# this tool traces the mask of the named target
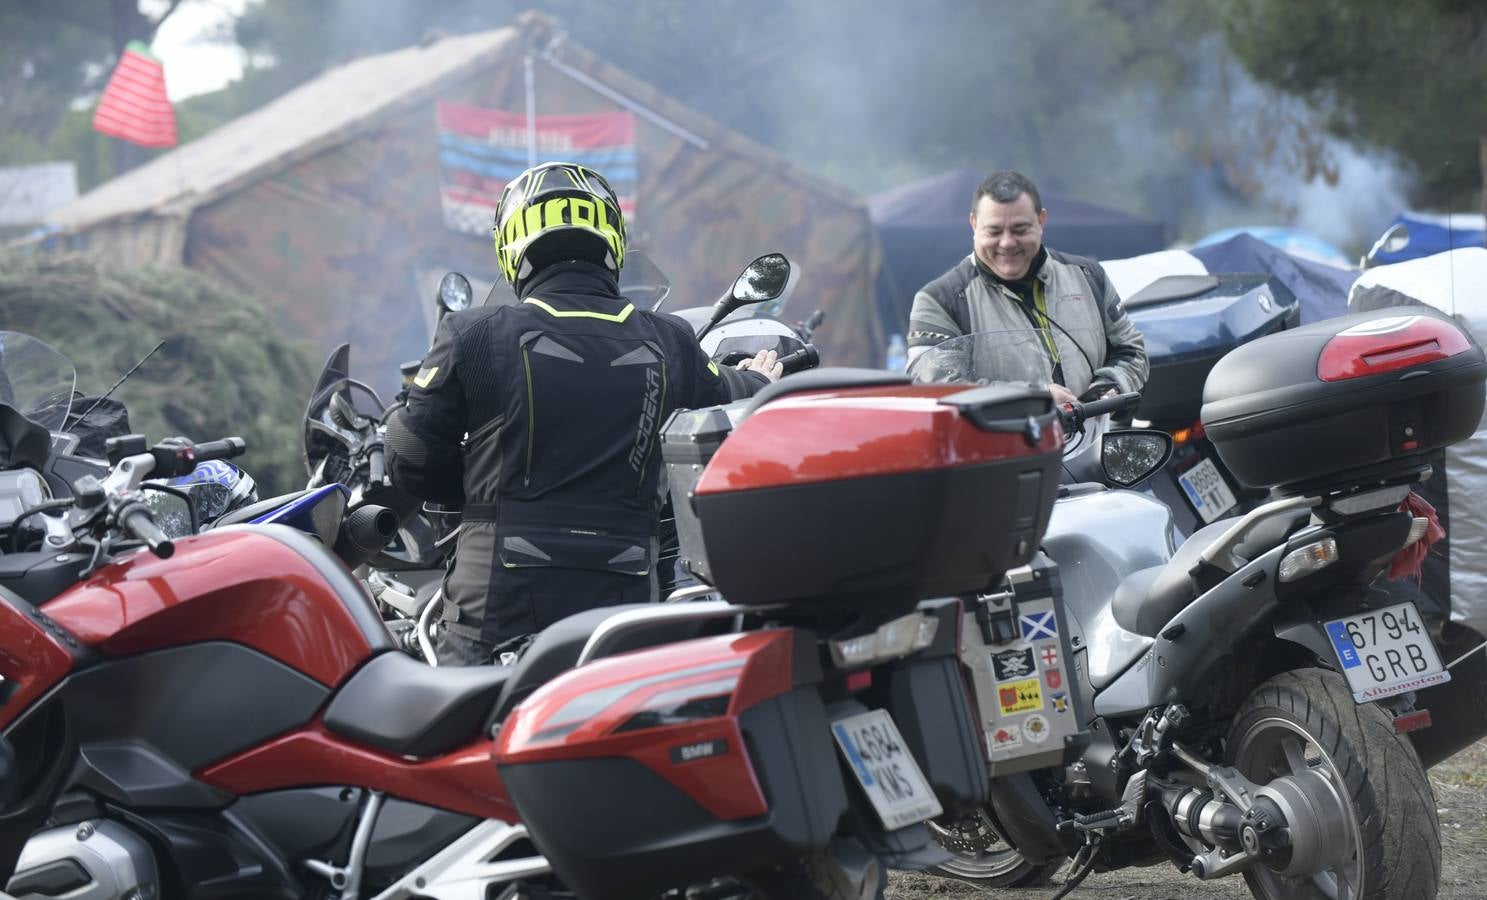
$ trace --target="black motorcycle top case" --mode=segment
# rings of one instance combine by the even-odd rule
[[[1421,464],[1428,453],[1471,436],[1482,418],[1487,367],[1482,350],[1456,320],[1430,309],[1385,309],[1339,317],[1259,339],[1234,350],[1216,364],[1205,384],[1201,421],[1226,466],[1245,484],[1254,487],[1277,487],[1287,492],[1345,488]]]

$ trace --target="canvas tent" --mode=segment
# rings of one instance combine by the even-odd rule
[[[905,328],[914,292],[955,265],[970,252],[969,209],[974,190],[987,173],[958,168],[873,195],[867,202],[883,248],[886,275],[879,286],[879,304],[888,332],[900,332]],[[1040,197],[1050,214],[1043,238],[1050,248],[1100,259],[1121,258],[1158,250],[1168,245],[1165,225],[1046,191]]]
[[[526,164],[529,139],[538,159],[572,157],[613,162],[634,206],[630,241],[657,261],[674,282],[670,306],[710,304],[759,252],[783,250],[803,271],[789,315],[802,319],[817,307],[828,313],[817,343],[828,363],[859,364],[875,359],[883,337],[869,297],[880,259],[863,202],[697,114],[565,39],[558,22],[528,13],[510,27],[440,40],[350,62],[203,137],[95,189],[49,216],[51,248],[80,250],[126,266],[167,260],[208,272],[260,297],[286,332],[312,339],[323,350],[343,340],[353,343],[353,373],[385,388],[396,379],[396,363],[421,357],[428,344],[434,286],[443,270],[459,270],[487,286],[497,274],[489,232],[489,193]],[[593,134],[594,122],[620,127]]]

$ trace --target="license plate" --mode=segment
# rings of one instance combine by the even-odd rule
[[[883,710],[874,710],[834,721],[831,727],[838,746],[885,827],[894,830],[938,816],[943,810],[917,763],[909,751],[889,713]]]
[[[1214,463],[1208,459],[1202,459],[1195,465],[1178,476],[1179,483],[1191,503],[1206,524],[1215,521],[1235,506],[1237,501]]]
[[[1327,622],[1325,627],[1356,701],[1362,703],[1447,682],[1451,677],[1441,664],[1438,654],[1413,603],[1406,602],[1397,605]]]

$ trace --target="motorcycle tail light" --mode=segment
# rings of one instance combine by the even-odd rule
[[[840,668],[856,668],[891,659],[895,659],[923,649],[933,643],[939,624],[938,619],[917,611],[886,623],[870,634],[830,642],[830,651],[834,664]]]
[[[1410,485],[1397,485],[1335,498],[1328,502],[1328,506],[1332,511],[1341,515],[1351,515],[1398,507],[1401,502],[1405,500],[1410,490]]]
[[[1281,561],[1279,568],[1279,581],[1284,582],[1292,582],[1325,568],[1339,561],[1340,555],[1335,538],[1329,536],[1290,551]]]
[[[1450,322],[1432,317],[1414,315],[1375,319],[1341,331],[1324,345],[1318,360],[1318,376],[1321,381],[1331,382],[1386,373],[1448,358],[1470,350],[1471,343],[1464,333]]]

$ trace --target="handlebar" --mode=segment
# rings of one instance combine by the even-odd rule
[[[149,509],[137,501],[128,501],[120,510],[117,515],[118,526],[128,534],[141,540],[159,558],[168,558],[174,553],[174,544],[156,525]]]
[[[1060,417],[1067,432],[1079,430],[1088,419],[1107,414],[1135,408],[1139,403],[1142,395],[1138,392],[1130,392],[1083,403],[1068,403],[1059,409]]]
[[[802,349],[778,358],[778,362],[782,365],[782,375],[818,366],[820,362],[819,353],[813,344],[807,343]]]
[[[800,323],[797,329],[801,335],[803,340],[808,342],[813,334],[814,330],[820,326],[824,321],[826,313],[822,310],[818,309],[802,323]]]
[[[197,461],[222,460],[233,458],[244,454],[247,449],[245,439],[234,436],[195,445],[195,454]]]
[[[232,458],[240,455],[246,451],[246,443],[241,437],[229,437],[217,441],[195,444],[182,438],[175,438],[164,441],[145,451],[154,459],[149,473],[157,477],[172,477],[190,474],[199,462]]]
[[[383,484],[385,476],[385,450],[380,446],[376,446],[369,451],[368,462],[368,477],[370,485],[374,487],[379,487]]]

